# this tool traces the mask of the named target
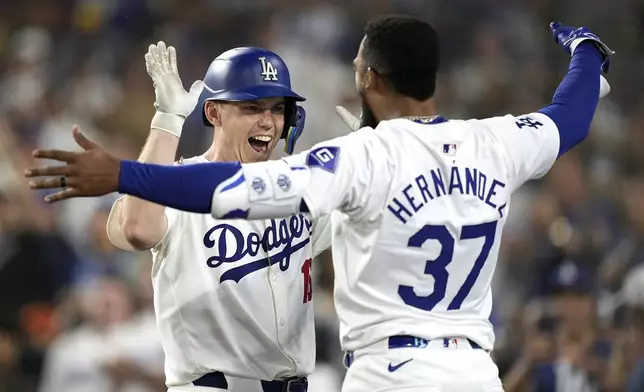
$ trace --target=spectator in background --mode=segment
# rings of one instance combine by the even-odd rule
[[[54,309],[71,280],[77,257],[71,246],[55,227],[55,211],[33,197],[8,174],[22,169],[29,160],[8,124],[0,119],[0,157],[4,158],[0,190],[0,324],[4,327],[3,342],[6,368],[7,386],[18,385],[21,392],[29,392],[37,385],[41,374],[43,358],[50,343],[58,332]],[[17,375],[11,372],[14,367],[20,371]]]
[[[600,268],[600,277],[604,285],[608,291],[613,292],[619,291],[627,272],[631,269],[644,261],[644,181],[640,178],[630,178],[624,182],[625,197],[624,204],[626,215],[625,232],[617,246],[609,252],[606,253]]]
[[[102,277],[95,279],[76,288],[75,297],[81,320],[80,324],[54,341],[47,356],[40,392],[153,392],[163,385],[163,376],[159,385],[159,374],[162,370],[163,357],[158,350],[160,343],[156,340],[148,318],[143,312],[140,318],[131,318],[134,304],[125,284],[119,279]]]
[[[532,318],[534,325],[529,318],[525,330],[524,345],[519,358],[504,380],[507,392],[517,391],[548,392],[597,392],[603,380],[601,371],[604,369],[611,349],[604,340],[595,318],[596,300],[593,294],[593,282],[590,274],[578,264],[567,260],[559,264],[548,274],[543,291],[544,297],[539,297],[538,301],[543,301],[540,315]]]
[[[164,370],[164,353],[153,307],[153,289],[151,279],[151,261],[149,255],[133,264],[136,270],[136,277],[135,281],[137,310],[131,318],[118,327],[115,331],[117,338],[115,342],[115,352],[104,368],[120,392],[161,392],[166,390]]]
[[[113,246],[109,240],[105,229],[111,206],[111,200],[108,199],[98,207],[89,219],[87,241],[84,245],[80,247],[80,260],[74,272],[74,281],[81,285],[85,281],[104,276],[125,276],[129,274],[134,261],[138,255],[129,252],[125,252]]]
[[[527,322],[523,330],[525,331],[523,339],[522,346],[518,352],[518,357],[512,364],[510,369],[503,376],[503,383],[505,392],[536,392],[535,373],[537,369],[541,368],[554,360],[555,356],[554,331],[555,325],[555,321],[551,318],[541,315],[535,323]]]
[[[629,271],[622,290],[622,300],[621,315],[623,320],[619,324],[620,329],[616,341],[618,347],[616,355],[612,359],[608,372],[608,390],[613,391],[637,392],[644,391],[644,266],[640,265]]]

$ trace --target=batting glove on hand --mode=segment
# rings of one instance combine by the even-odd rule
[[[151,122],[151,128],[164,131],[180,137],[181,132],[186,118],[194,109],[197,103],[203,87],[203,83],[200,79],[193,83],[189,91],[185,90],[178,71],[176,50],[173,46],[166,47],[165,43],[161,41],[156,45],[152,44],[145,56],[146,69],[152,80],[155,90],[156,101],[154,105],[157,110]]]
[[[610,68],[610,57],[616,53],[606,46],[596,35],[591,33],[588,28],[582,27],[575,29],[569,26],[564,26],[557,22],[551,22],[550,27],[554,39],[568,54],[572,55],[579,44],[584,41],[592,41],[603,56],[602,70],[606,75]]]
[[[336,112],[341,119],[349,128],[352,132],[360,129],[360,119],[357,118],[346,109],[341,106],[335,106]]]

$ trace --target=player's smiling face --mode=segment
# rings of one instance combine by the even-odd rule
[[[275,97],[252,101],[230,102],[221,102],[217,107],[219,134],[216,138],[215,145],[222,144],[220,151],[226,161],[237,160],[246,163],[250,163],[268,160],[280,137],[284,126],[285,101],[283,97]]]

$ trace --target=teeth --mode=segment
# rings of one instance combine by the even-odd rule
[[[253,139],[264,142],[270,142],[272,139],[272,137],[268,136],[254,136]]]

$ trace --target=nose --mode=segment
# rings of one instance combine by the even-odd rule
[[[273,116],[271,110],[267,109],[262,112],[259,116],[258,125],[262,128],[268,130],[274,127],[274,123]]]

